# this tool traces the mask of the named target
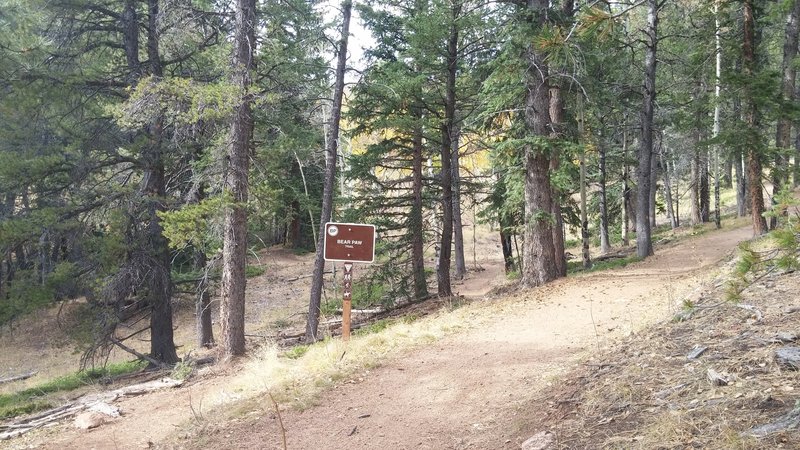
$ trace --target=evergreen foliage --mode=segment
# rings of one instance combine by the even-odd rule
[[[247,210],[247,247],[286,245],[300,251],[315,249],[326,165],[325,145],[338,139],[340,154],[334,220],[374,223],[379,231],[378,263],[369,270],[365,303],[391,305],[448,293],[450,254],[436,254],[450,245],[449,230],[461,222],[460,206],[475,207],[481,221],[497,232],[509,272],[519,273],[525,286],[547,281],[565,273],[532,273],[526,265],[563,262],[562,231],[578,236],[583,226],[577,196],[583,186],[589,192],[587,236],[606,245],[626,245],[638,217],[660,222],[665,213],[673,225],[710,220],[710,186],[716,181],[736,181],[740,216],[756,207],[753,223],[761,233],[760,194],[766,179],[776,186],[767,201],[777,251],[770,257],[743,248],[739,283],[730,290],[735,298],[752,272],[768,263],[782,270],[796,269],[797,221],[791,214],[790,174],[797,178],[797,144],[787,147],[786,126],[796,129],[799,109],[793,90],[797,51],[787,22],[798,2],[720,1],[716,10],[708,1],[650,2],[660,24],[656,41],[649,42],[647,1],[601,3],[570,0],[492,3],[475,0],[367,0],[355,3],[359,22],[372,36],[364,61],[350,61],[341,134],[330,136],[332,31],[321,6],[299,0],[257,1],[255,68],[245,93],[234,82],[233,48],[235,21],[231,3],[211,0],[0,0],[0,326],[12,326],[18,318],[66,299],[85,297],[94,327],[84,363],[103,358],[120,337],[118,325],[126,323],[161,337],[149,356],[157,362],[175,362],[170,308],[175,284],[195,283],[198,304],[208,307],[222,259],[224,210]],[[224,188],[232,124],[243,98],[253,104],[254,144],[248,158],[249,197],[237,203]],[[651,209],[636,212],[638,151],[651,125],[653,133]],[[645,54],[657,45],[656,93],[644,84]],[[719,97],[715,94],[718,33],[722,60]],[[642,115],[644,97],[656,98],[653,118]],[[720,131],[714,131],[714,109],[719,107]],[[587,170],[585,187],[579,171],[582,156]],[[715,179],[713,160],[720,159],[720,180]]]

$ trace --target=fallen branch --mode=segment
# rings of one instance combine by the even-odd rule
[[[18,381],[24,380],[32,377],[38,373],[39,372],[33,371],[35,372],[31,372],[23,374],[0,379],[0,384],[3,384]]]
[[[370,325],[382,319],[402,316],[406,314],[405,309],[424,302],[434,297],[432,294],[422,298],[417,298],[395,305],[395,307],[388,309],[383,309],[379,312],[364,318],[360,321],[351,325],[351,330],[356,330]],[[305,332],[289,335],[279,333],[277,337],[279,346],[285,347],[302,343],[308,343],[305,338]],[[331,336],[341,335],[342,319],[333,319],[319,324],[320,328],[326,328]],[[429,314],[423,311],[423,315]]]
[[[185,381],[166,377],[161,379],[139,384],[123,387],[110,392],[117,396],[132,396],[145,394],[154,391],[166,388],[172,388],[181,386]]]
[[[373,309],[355,309],[351,310],[351,314],[356,315],[354,314],[365,315],[373,315],[380,314],[386,311],[384,308],[375,308]],[[342,314],[344,310],[340,309],[337,309],[337,313]]]
[[[280,411],[279,407],[271,392],[268,393],[268,394],[273,404],[277,417],[279,421],[279,424],[281,431],[283,450],[288,450],[287,441],[286,428],[285,428]]]
[[[147,355],[145,355],[125,345],[117,339],[113,337],[110,337],[111,342],[119,347],[123,350],[134,355],[143,360],[147,361],[155,367],[164,368],[165,364]]]
[[[72,402],[50,409],[32,417],[19,421],[0,425],[0,440],[7,440],[21,435],[31,430],[45,426],[66,418],[74,416],[83,411],[101,403],[111,402],[123,396],[139,395],[166,388],[177,387],[183,384],[183,381],[169,378],[163,378],[159,380],[123,387],[112,391],[97,394],[85,395]]]
[[[287,278],[280,281],[284,282],[290,282],[297,281],[301,279],[309,278],[313,277],[313,274],[309,274],[307,275],[303,275],[290,278]],[[325,271],[324,274],[333,274],[333,271]]]
[[[600,255],[594,258],[595,261],[604,261],[614,259],[620,259],[624,258],[628,256],[628,254],[622,253],[612,253],[614,254],[610,254]]]

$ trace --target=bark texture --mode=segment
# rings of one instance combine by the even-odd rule
[[[454,134],[452,142],[451,159],[452,185],[453,234],[455,278],[459,280],[463,279],[467,272],[464,251],[463,224],[461,206],[460,159],[459,151],[460,131],[460,127],[455,125]]]
[[[331,115],[331,138],[327,140],[325,177],[323,189],[322,206],[315,260],[306,327],[306,342],[312,342],[318,339],[318,330],[325,264],[323,250],[326,223],[331,221],[335,186],[336,163],[337,159],[342,100],[344,91],[344,79],[346,68],[347,52],[352,5],[351,0],[344,0],[342,7],[343,18],[341,35],[338,48],[333,101]]]
[[[453,7],[447,47],[447,75],[445,89],[445,114],[441,129],[442,141],[440,156],[441,161],[442,215],[442,229],[437,273],[438,295],[443,298],[452,296],[450,271],[451,263],[453,228],[453,216],[452,151],[455,131],[456,95],[456,81],[458,57],[458,27],[456,21],[460,13],[460,3],[454,3]]]
[[[552,185],[552,212],[554,220],[553,233],[554,262],[556,266],[557,277],[563,277],[567,275],[567,264],[565,250],[564,225],[561,204],[564,195],[557,186]],[[561,86],[557,83],[550,86],[550,99],[551,137],[554,139],[559,139],[564,137],[564,105]],[[550,172],[554,173],[559,170],[561,162],[559,153],[555,150],[551,152],[550,163]]]
[[[530,135],[539,139],[542,144],[529,144],[525,146],[525,186],[524,190],[525,212],[525,222],[522,271],[522,284],[529,287],[541,285],[558,277],[554,258],[552,206],[552,189],[549,176],[550,158],[544,143],[549,136],[550,130],[548,68],[544,58],[532,45],[526,52],[530,67],[526,75],[525,124]],[[547,9],[549,4],[547,0],[528,0],[528,7],[533,16],[534,24],[541,27],[545,22]]]
[[[225,211],[223,238],[223,267],[222,271],[220,320],[221,324],[221,350],[224,358],[243,355],[245,351],[245,332],[244,328],[245,306],[247,239],[247,215],[249,159],[253,143],[253,129],[252,100],[248,91],[252,83],[251,72],[255,67],[255,31],[256,25],[255,0],[236,0],[235,9],[236,22],[234,44],[234,83],[238,87],[241,98],[234,111],[226,157],[224,187],[233,202]]]
[[[611,249],[609,237],[609,226],[607,202],[606,163],[606,151],[605,147],[601,145],[598,149],[599,153],[599,188],[600,230],[600,248],[601,254],[607,254]]]
[[[649,217],[650,203],[651,161],[653,150],[653,135],[654,113],[656,94],[656,75],[658,34],[658,0],[648,0],[647,24],[644,31],[646,48],[645,53],[645,74],[643,104],[641,116],[642,135],[639,153],[637,205],[636,218],[637,248],[637,254],[641,259],[653,254],[651,230]]]
[[[141,203],[132,202],[132,219],[131,229],[133,234],[129,236],[131,248],[126,266],[120,273],[137,274],[133,278],[135,286],[122,286],[123,281],[117,285],[132,295],[141,295],[142,306],[150,308],[150,358],[161,363],[171,364],[179,361],[173,340],[171,259],[167,240],[163,235],[163,231],[158,213],[165,210],[166,186],[163,149],[163,119],[159,118],[147,128],[147,143],[142,150],[140,162],[143,173],[140,189]],[[123,45],[131,83],[135,84],[146,71],[158,79],[164,75],[159,52],[159,38],[156,23],[159,12],[159,0],[147,0],[147,46],[146,50],[149,65],[144,71],[139,58],[139,28],[140,22],[134,1],[126,0],[120,20],[123,33]]]
[[[791,10],[787,16],[784,34],[782,68],[782,94],[783,100],[789,103],[793,102],[795,98],[796,71],[795,60],[798,50],[798,35],[800,31],[800,0],[793,0]],[[775,142],[779,151],[775,159],[775,167],[772,174],[773,189],[772,196],[776,196],[784,186],[788,184],[789,176],[788,152],[791,147],[791,131],[792,125],[789,115],[781,114],[777,121]],[[777,224],[777,217],[773,216],[770,220],[770,228],[775,228]]]
[[[747,152],[747,176],[750,186],[749,193],[754,235],[758,236],[767,233],[767,225],[763,214],[765,210],[761,181],[762,168],[759,149],[755,142],[751,142]],[[753,78],[755,65],[755,28],[756,24],[754,15],[753,0],[745,0],[743,10],[744,32],[744,39],[742,48],[743,54],[743,69],[745,76],[749,79]],[[757,106],[754,99],[755,94],[752,86],[747,86],[744,94],[746,98],[745,121],[753,134],[759,125]]]
[[[628,153],[627,119],[623,123],[623,134],[622,149],[623,153],[622,170],[622,183],[621,216],[621,230],[622,246],[629,246],[629,225],[630,215],[631,193],[628,182],[629,178]]]
[[[413,182],[412,191],[413,199],[411,212],[409,216],[409,227],[412,237],[412,274],[414,286],[414,295],[417,300],[429,296],[424,266],[423,217],[423,200],[422,193],[423,181],[422,177],[423,163],[423,130],[421,125],[417,125],[414,131],[412,147],[413,146],[412,172]]]

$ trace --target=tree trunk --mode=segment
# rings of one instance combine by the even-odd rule
[[[136,10],[136,0],[125,0],[124,4],[123,11],[120,17],[120,22],[122,30],[123,45],[125,52],[130,81],[132,85],[141,76],[139,54],[139,27]]]
[[[710,196],[709,173],[709,157],[708,148],[703,148],[700,153],[700,209],[701,221],[705,223],[710,221]]]
[[[195,321],[196,337],[198,346],[209,348],[213,347],[215,342],[213,334],[212,320],[211,297],[209,291],[208,273],[209,269],[206,255],[200,247],[193,250],[194,256],[194,267],[202,273],[201,277],[196,286],[195,309]],[[196,184],[190,193],[187,200],[191,203],[198,204],[202,202],[206,196],[203,184]],[[199,162],[202,157],[202,148],[198,147],[193,156],[193,163]],[[193,173],[196,179],[199,174]]]
[[[290,205],[290,213],[291,221],[288,226],[288,242],[291,247],[297,249],[302,248],[301,219],[302,211],[298,200],[293,200]]]
[[[565,196],[558,187],[552,185],[551,201],[554,224],[552,228],[553,237],[554,263],[556,267],[556,277],[567,277],[567,265],[564,229],[564,220],[562,212],[562,202]],[[562,81],[554,80],[549,89],[550,101],[551,139],[562,139],[564,135],[565,123],[564,104],[562,90]],[[564,20],[574,24],[575,5],[573,0],[564,0],[561,5],[561,10]],[[556,149],[551,149],[550,167],[551,173],[555,173],[560,169],[561,156]]]
[[[584,269],[588,269],[592,266],[589,248],[589,235],[588,224],[587,203],[586,180],[586,145],[584,141],[586,140],[584,115],[583,94],[579,92],[577,100],[577,111],[578,117],[577,121],[579,138],[579,142],[581,146],[580,165],[580,187],[579,185],[580,199],[581,229],[582,247],[582,264]]]
[[[745,172],[743,167],[745,162],[743,154],[741,152],[737,152],[734,156],[734,163],[736,187],[737,209],[737,217],[743,217],[747,216],[748,209],[747,206],[747,185]]]
[[[454,134],[451,153],[452,187],[453,193],[452,207],[453,211],[454,248],[455,270],[455,278],[461,280],[466,274],[466,266],[464,252],[463,226],[462,219],[460,187],[460,172],[459,151],[460,127],[456,124],[454,127]]]
[[[704,222],[703,211],[704,159],[703,154],[705,150],[700,146],[703,139],[701,127],[705,113],[704,109],[699,106],[694,106],[694,124],[692,132],[693,146],[692,152],[691,169],[690,202],[691,200],[691,223],[694,227]],[[692,94],[692,101],[698,105],[703,103],[705,88],[701,79],[696,79],[694,85],[694,90]]]
[[[628,210],[628,233],[636,233],[637,216],[637,212],[638,190],[636,185],[631,185],[629,182],[628,187],[627,212]],[[638,181],[638,170],[635,170],[634,176],[631,176],[629,171],[629,179],[636,178]]]
[[[449,37],[447,47],[447,74],[445,90],[444,121],[441,126],[442,140],[440,157],[441,165],[442,207],[443,213],[439,260],[437,270],[438,296],[443,297],[452,297],[450,273],[453,230],[453,207],[452,152],[455,129],[456,95],[456,81],[458,57],[458,34],[457,19],[460,14],[460,2],[453,3]]]
[[[550,161],[547,149],[528,143],[525,147],[525,183],[524,190],[525,212],[525,225],[522,264],[522,284],[529,287],[541,285],[557,277],[553,243],[552,216],[552,190],[549,171]],[[548,68],[544,58],[532,44],[526,51],[530,69],[526,72],[525,124],[529,135],[546,138],[550,133]],[[545,14],[549,4],[547,0],[528,0],[528,8],[538,25],[543,26],[546,19]]]
[[[515,264],[513,254],[513,249],[511,237],[510,235],[503,231],[504,230],[502,226],[500,226],[500,237],[504,261],[505,274],[507,274],[515,269]]]
[[[561,196],[555,188],[552,198],[552,213],[554,220],[554,225],[552,226],[554,255],[554,261],[557,277],[567,277],[567,263],[565,245],[565,237],[564,222],[560,200]],[[551,157],[551,169],[553,161]]]
[[[645,32],[645,74],[643,104],[641,118],[642,132],[641,145],[639,151],[639,162],[636,222],[637,230],[637,255],[641,258],[653,255],[652,240],[649,216],[650,205],[651,161],[653,150],[653,130],[656,93],[655,81],[656,81],[657,50],[658,0],[648,0],[647,26]]]
[[[664,191],[664,197],[666,205],[667,215],[670,222],[670,225],[673,230],[678,227],[678,223],[676,219],[676,211],[675,213],[672,197],[672,187],[670,169],[667,158],[665,156],[666,151],[663,145],[662,145],[659,152],[660,162],[663,169]]]
[[[600,190],[599,195],[600,225],[600,247],[601,254],[607,254],[611,249],[609,237],[609,225],[607,205],[606,166],[606,150],[604,145],[600,145],[598,149],[599,153],[599,186]]]
[[[750,201],[754,235],[758,236],[766,233],[767,229],[766,222],[763,214],[765,209],[761,181],[762,168],[759,149],[751,145],[747,151],[747,176],[750,186]],[[744,21],[743,68],[745,79],[750,80],[754,77],[755,61],[755,28],[756,24],[754,15],[753,0],[744,0],[743,17]],[[758,128],[759,124],[757,107],[754,99],[755,93],[752,86],[748,85],[744,92],[746,103],[745,120],[751,132],[755,132]]]
[[[203,274],[197,284],[196,289],[195,311],[196,315],[196,335],[198,346],[209,348],[213,347],[215,342],[213,334],[212,318],[211,299],[209,291],[207,258],[202,251],[195,250],[194,255],[194,261],[195,267],[201,270]]]
[[[721,186],[724,188],[729,189],[733,187],[733,177],[734,165],[735,157],[731,156],[725,159],[724,165],[722,169],[721,182]]]
[[[162,150],[162,125],[159,121],[151,131],[151,142],[144,157],[145,166],[144,177],[145,183],[143,192],[147,208],[148,225],[147,226],[148,246],[152,253],[152,258],[149,269],[146,303],[151,309],[150,319],[151,337],[151,345],[150,356],[159,361],[170,364],[179,361],[174,344],[171,299],[172,292],[171,263],[170,253],[167,240],[164,236],[158,213],[165,210],[163,200],[166,196],[164,169]]]
[[[674,200],[674,215],[676,226],[679,227],[681,226],[680,211],[680,180],[677,176],[675,179]],[[675,165],[673,162],[673,172],[676,172]]]
[[[794,153],[793,181],[793,187],[797,187],[800,186],[800,132],[796,132],[794,146],[795,146]],[[798,97],[797,92],[795,97]]]
[[[715,140],[719,135],[721,126],[721,91],[722,57],[721,32],[719,13],[719,8],[720,0],[715,0],[714,8],[715,24],[715,48],[716,52],[715,59],[715,101],[714,118],[712,136]],[[721,184],[720,175],[720,155],[721,151],[720,147],[717,143],[714,147],[714,193],[715,215],[715,224],[717,229],[721,228],[721,219],[720,188]],[[727,174],[730,175],[730,170]]]
[[[422,194],[423,182],[422,178],[423,160],[423,130],[420,122],[415,127],[413,137],[413,159],[412,163],[413,191],[413,200],[411,212],[409,216],[409,230],[411,234],[412,254],[412,273],[414,285],[414,295],[416,299],[425,298],[429,295],[424,267],[423,216],[423,199]],[[417,119],[421,122],[421,115],[417,114]]]
[[[623,134],[622,149],[623,153],[622,170],[622,180],[623,184],[622,191],[622,203],[621,208],[622,212],[621,223],[621,230],[622,246],[629,246],[629,222],[630,210],[629,206],[631,202],[630,198],[631,196],[628,180],[629,180],[628,151],[627,116],[623,123]]]
[[[565,247],[563,215],[561,208],[561,203],[563,195],[556,186],[552,186],[552,213],[554,218],[553,235],[554,259],[558,278],[567,276],[567,265]],[[556,82],[550,88],[550,111],[551,127],[552,131],[550,135],[552,139],[559,139],[563,137],[564,121],[564,107],[561,86]],[[551,151],[550,166],[551,173],[556,173],[560,167],[560,154],[556,151]],[[571,15],[571,9],[565,11],[566,14]],[[565,2],[565,8],[569,7],[569,2]]]
[[[795,91],[796,71],[795,60],[798,50],[798,35],[800,31],[800,0],[794,0],[786,21],[783,47],[782,74],[782,99],[788,103],[792,103],[795,98]],[[773,188],[773,199],[777,196],[783,186],[788,184],[789,175],[788,166],[788,152],[791,146],[791,117],[787,114],[781,113],[778,118],[776,128],[776,146],[778,150],[775,160],[775,167],[772,174]],[[774,229],[777,225],[777,216],[771,216],[770,221],[770,228]]]
[[[243,355],[245,351],[245,332],[244,328],[245,308],[247,240],[247,215],[249,159],[252,150],[254,125],[252,111],[252,98],[248,91],[252,83],[251,71],[255,69],[256,0],[236,0],[235,6],[234,69],[233,81],[239,91],[241,98],[235,108],[227,151],[224,178],[225,191],[229,194],[234,203],[226,207],[223,234],[223,264],[221,286],[221,302],[220,317],[222,342],[220,347],[224,358]]]
[[[749,188],[751,214],[753,219],[753,225],[754,235],[758,236],[764,234],[768,231],[766,221],[762,214],[765,210],[762,186],[760,182],[760,177],[762,172],[762,168],[758,153],[756,149],[749,149],[747,159],[747,178],[750,180],[759,180],[751,184]]]
[[[163,149],[163,118],[159,117],[147,128],[148,142],[142,149],[140,162],[143,171],[140,189],[141,203],[133,201],[132,205],[141,204],[144,210],[140,219],[144,234],[136,237],[132,245],[138,248],[130,253],[139,257],[127,260],[129,264],[147,266],[131,268],[133,270],[147,270],[142,284],[131,288],[139,291],[143,305],[150,309],[150,356],[155,360],[168,364],[179,361],[174,343],[171,299],[172,295],[171,262],[169,246],[162,229],[158,213],[165,210],[166,186]],[[130,82],[134,85],[143,73],[139,57],[139,23],[134,0],[126,0],[121,17],[122,36]],[[159,33],[157,27],[159,0],[147,0],[147,42],[148,70],[156,79],[164,76],[159,50]]]
[[[40,285],[44,285],[46,281],[47,275],[52,271],[52,262],[50,259],[50,249],[51,245],[50,240],[50,231],[46,227],[41,234],[37,244],[38,260],[37,264],[38,268],[38,280]]]
[[[656,215],[656,204],[657,184],[659,167],[658,164],[658,159],[656,155],[655,145],[651,157],[651,180],[649,196],[649,217],[651,230],[657,228]]]
[[[694,226],[700,224],[702,220],[700,209],[700,153],[696,143],[699,143],[699,136],[695,129],[694,137],[695,145],[693,150],[691,162],[690,173],[691,182],[690,189],[690,204],[691,224]]]
[[[159,361],[170,364],[179,361],[174,344],[171,299],[172,292],[171,261],[168,243],[164,236],[158,213],[165,210],[163,202],[166,196],[164,169],[162,150],[162,124],[158,121],[151,133],[151,143],[145,157],[145,166],[144,179],[147,180],[144,189],[144,196],[147,202],[148,218],[147,234],[153,258],[148,277],[149,283],[146,302],[151,308],[150,320],[151,334],[150,356]]]
[[[323,250],[325,231],[325,224],[331,220],[333,205],[341,112],[341,108],[344,89],[344,79],[346,68],[347,51],[352,5],[352,0],[344,0],[342,4],[342,11],[343,17],[341,34],[337,54],[337,66],[335,76],[334,94],[331,115],[331,138],[327,140],[325,176],[323,190],[321,214],[310,297],[306,328],[306,342],[312,342],[318,340],[318,330],[325,264]]]

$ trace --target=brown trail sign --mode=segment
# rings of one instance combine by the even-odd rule
[[[325,236],[323,254],[325,261],[337,261],[344,262],[344,271],[342,331],[343,340],[349,340],[350,332],[353,270],[354,262],[374,263],[376,234],[374,225],[364,224],[340,223],[327,222],[325,228]]]

